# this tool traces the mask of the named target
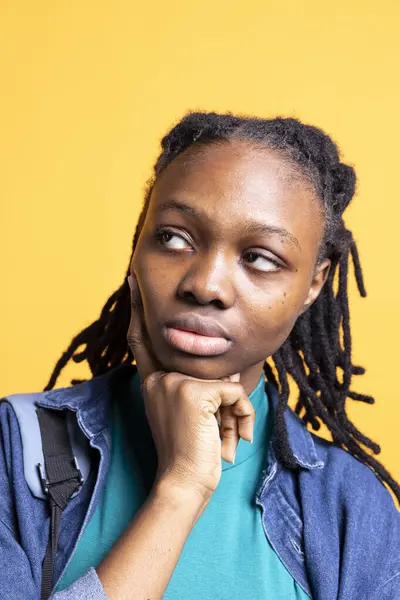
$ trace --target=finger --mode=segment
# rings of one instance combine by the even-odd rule
[[[222,423],[221,418],[221,409],[218,409],[216,413],[215,412],[215,416],[219,425],[219,435],[222,442],[223,439],[223,429],[221,426]],[[240,380],[240,373],[236,373],[236,374],[229,376],[222,377],[220,381],[231,382],[239,382]]]
[[[221,429],[222,437],[221,456],[225,461],[234,463],[237,446],[239,441],[238,420],[232,411],[232,407],[224,407],[221,412],[221,422],[222,420]]]
[[[231,407],[233,415],[237,418],[238,424],[238,432],[240,437],[252,443],[253,439],[255,419],[256,415],[254,407],[251,404],[250,399],[248,403],[242,399],[235,404]],[[251,406],[249,408],[249,402]]]
[[[160,370],[160,366],[150,349],[150,343],[144,320],[143,303],[135,275],[131,275],[127,277],[131,292],[131,318],[127,336],[128,342],[134,356],[142,384],[147,377],[154,372]]]
[[[256,414],[255,409],[240,383],[231,383],[228,385],[224,382],[215,382],[212,389],[213,399],[215,402],[215,412],[221,408],[221,417],[223,420],[223,409],[228,406],[232,406],[232,411],[238,420],[238,428],[239,436],[248,441],[251,442],[253,438],[253,433]]]

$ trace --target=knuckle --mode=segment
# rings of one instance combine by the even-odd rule
[[[182,380],[178,385],[178,391],[180,395],[186,397],[191,396],[194,392],[196,385],[193,381],[189,380]]]
[[[181,382],[183,377],[184,377],[181,373],[177,372],[167,372],[166,375],[166,380],[168,384],[172,384],[175,386],[176,384]]]
[[[224,429],[225,430],[235,430],[236,428],[236,417],[232,417],[230,416],[228,417],[224,417],[223,421]]]
[[[238,416],[247,417],[251,417],[249,418],[255,419],[256,412],[251,402],[248,398],[247,395],[244,399],[243,397],[238,400],[236,404],[235,411]]]
[[[170,378],[171,373],[167,373],[163,372],[165,373],[158,373],[158,377],[157,381],[158,383],[165,392],[168,392],[171,387],[171,376]]]
[[[235,429],[233,428],[228,427],[224,426],[224,439],[233,439],[237,438],[237,434]]]
[[[154,379],[154,373],[151,374],[145,377],[141,385],[142,391],[143,391],[147,394],[150,392],[155,382]]]
[[[143,387],[148,390],[156,386],[160,386],[163,392],[169,392],[173,388],[175,379],[173,376],[175,374],[161,371],[155,371],[146,377],[143,383]]]
[[[231,385],[235,386],[235,390],[240,394],[245,394],[245,391],[242,384],[238,382],[233,382]]]

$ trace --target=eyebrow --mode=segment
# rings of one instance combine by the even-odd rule
[[[244,232],[248,234],[269,235],[277,235],[296,247],[301,250],[301,247],[296,237],[285,229],[255,221],[245,221],[243,225]],[[205,221],[209,221],[208,216],[196,210],[190,205],[174,200],[168,200],[159,205],[156,209],[156,212],[162,212],[168,210],[174,210],[190,217]]]

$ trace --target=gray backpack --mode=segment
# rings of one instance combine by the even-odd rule
[[[48,502],[50,515],[50,536],[42,568],[41,600],[47,600],[52,592],[54,563],[58,547],[61,516],[70,499],[78,494],[88,476],[90,469],[90,451],[89,442],[80,429],[74,411],[42,408],[36,404],[39,394],[17,394],[2,399],[12,406],[17,418],[21,435],[25,476],[27,484],[33,496]]]

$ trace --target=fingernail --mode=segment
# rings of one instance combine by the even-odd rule
[[[236,452],[233,457],[232,464],[236,464],[235,463]]]
[[[131,290],[133,289],[133,276],[131,275],[130,274],[127,278],[128,283]]]

